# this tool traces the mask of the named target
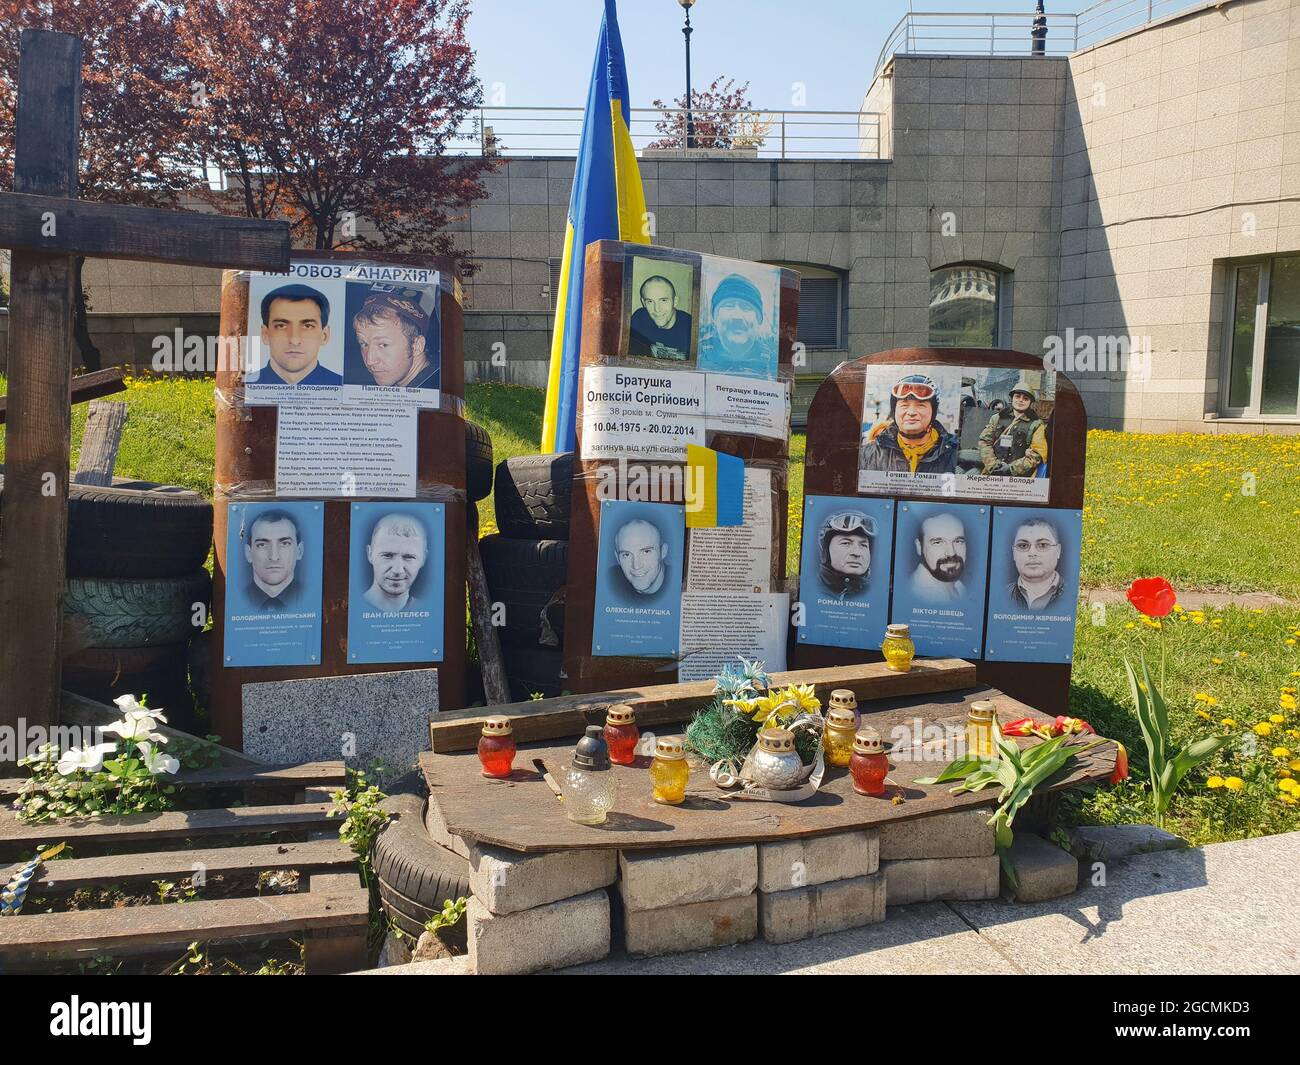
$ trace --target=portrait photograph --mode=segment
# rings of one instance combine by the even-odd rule
[[[780,268],[763,264],[702,255],[698,368],[712,372],[772,380],[777,377],[779,358]]]
[[[698,256],[631,255],[625,270],[624,301],[626,351],[627,357],[654,359],[686,367],[694,363],[697,330]]]
[[[880,490],[916,479],[918,485],[928,479],[936,493],[941,485],[940,477],[957,474],[959,442],[956,431],[960,415],[961,368],[918,364],[868,365],[865,378],[859,462],[859,491]]]
[[[231,504],[229,508],[226,561],[225,665],[238,666],[315,664],[320,658],[323,546],[323,503],[302,501],[281,501],[261,504]]]
[[[799,631],[799,641],[830,646],[866,648],[880,645],[887,619],[894,522],[893,501],[852,497],[809,496],[805,500],[800,572],[800,599],[804,621]]]
[[[1079,590],[1082,511],[998,506],[993,517],[986,644],[986,657],[1004,661],[1066,662],[1072,659],[1075,619]]]
[[[908,624],[919,654],[933,655],[981,656],[991,507],[975,504],[906,501],[898,504],[894,561],[891,622]]]
[[[439,283],[425,284],[349,281],[347,285],[345,320],[341,323],[345,348],[344,383],[350,385],[376,386],[425,390],[435,396],[440,388],[441,357],[440,288]]]
[[[350,662],[423,662],[442,660],[445,538],[444,506],[437,503],[371,503],[352,503],[349,539],[348,658]]]
[[[1028,370],[1004,367],[969,367],[962,370],[959,467],[963,473],[1025,480],[1046,479],[1050,472],[1052,417],[1055,400],[1055,372],[1050,370]]]
[[[684,569],[685,509],[679,505],[609,500],[601,503],[593,653],[600,655],[640,654],[651,657],[677,654]]]
[[[251,405],[266,405],[309,396],[337,396],[335,391],[343,382],[344,336],[347,325],[345,283],[337,278],[301,277],[295,274],[254,274],[250,275],[245,376],[246,401]]]

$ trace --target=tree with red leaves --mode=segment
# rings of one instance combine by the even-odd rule
[[[193,170],[186,166],[180,139],[183,132],[182,115],[173,105],[176,78],[175,33],[173,14],[162,4],[130,0],[0,0],[0,187],[12,188],[20,33],[25,28],[50,29],[77,35],[83,41],[82,110],[78,197],[83,199],[166,207],[175,206],[182,191],[193,183]],[[87,295],[81,281],[84,257],[74,261],[75,334],[84,364],[91,370],[100,368],[100,355],[91,340],[87,320]]]
[[[290,220],[299,245],[323,249],[384,249],[431,254],[458,254],[445,225],[486,193],[479,177],[495,165],[483,157],[445,157],[446,146],[482,98],[472,51],[465,36],[469,0],[206,0],[185,6],[178,19],[179,47],[186,63],[187,137],[198,155],[229,178],[228,190],[207,190],[204,197],[223,213]]]
[[[752,103],[748,97],[749,82],[735,87],[734,79],[718,77],[705,90],[692,90],[691,105],[693,131],[691,148],[724,149],[760,147],[772,126],[771,120],[752,110]],[[687,148],[686,97],[682,96],[674,100],[671,112],[663,100],[655,99],[652,106],[664,110],[664,116],[656,123],[656,131],[664,136],[648,146],[652,148]]]

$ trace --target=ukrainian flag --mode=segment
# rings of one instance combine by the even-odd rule
[[[556,307],[541,444],[542,453],[574,450],[579,371],[579,345],[582,315],[585,247],[591,242],[607,238],[649,244],[644,193],[628,126],[629,92],[614,0],[604,0],[605,9],[599,36],[568,213]]]

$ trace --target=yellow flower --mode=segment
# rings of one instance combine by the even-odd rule
[[[1210,700],[1210,696],[1203,692],[1196,692],[1193,698],[1197,701],[1203,701],[1207,702]]]
[[[1286,768],[1280,768],[1276,770],[1278,777],[1285,778],[1290,778],[1294,775],[1291,770]]]
[[[815,686],[811,684],[791,685],[777,694],[783,699],[793,701],[796,705],[796,713],[801,712],[817,713],[820,709],[820,701],[815,695]]]
[[[1132,622],[1128,622],[1125,624],[1125,628],[1130,630],[1136,628],[1136,623]]]
[[[1294,759],[1288,763],[1288,768],[1295,771],[1300,772],[1300,758]]]
[[[1295,711],[1297,708],[1297,700],[1295,694],[1287,694],[1285,693],[1280,696],[1279,703],[1281,708],[1288,711]]]
[[[1211,660],[1212,663],[1217,665],[1219,664],[1223,664],[1224,659],[1217,657],[1213,657]]]
[[[1211,721],[1212,717],[1207,711],[1198,709],[1195,713],[1199,718],[1207,721]]]
[[[1253,731],[1258,735],[1262,737],[1269,736],[1273,731],[1271,723],[1266,722],[1259,722],[1253,726]]]
[[[1282,779],[1278,784],[1278,787],[1281,791],[1294,794],[1300,788],[1300,784],[1293,779]]]
[[[1234,776],[1230,776],[1223,781],[1223,787],[1231,791],[1240,791],[1244,789],[1244,782],[1241,778]]]
[[[1274,724],[1281,724],[1285,722],[1285,716],[1278,714],[1269,716],[1269,721]]]
[[[1272,749],[1271,754],[1275,757],[1281,759],[1289,759],[1291,755],[1290,750],[1285,747],[1279,746]]]
[[[1278,796],[1278,800],[1288,805],[1297,805],[1299,801],[1293,794],[1283,793]]]
[[[1232,728],[1237,726],[1237,721],[1232,718],[1225,718],[1221,720],[1220,724],[1224,727]]]
[[[1207,779],[1206,786],[1211,789],[1217,789],[1224,786],[1224,780],[1221,776],[1213,775]]]

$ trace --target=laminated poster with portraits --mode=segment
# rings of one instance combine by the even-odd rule
[[[279,501],[259,504],[231,503],[228,510],[224,635],[224,666],[251,666],[313,665],[319,662],[321,648],[324,539],[324,503]]]
[[[1004,507],[994,507],[992,526],[985,659],[997,661],[1067,663],[1072,661],[1079,585],[1082,531],[1082,510]]]
[[[414,496],[416,479],[416,412],[422,408],[439,408],[441,401],[441,283],[438,271],[394,264],[314,260],[292,262],[288,274],[250,274],[243,402],[250,406],[278,406],[276,494],[330,496],[365,495]]]
[[[445,507],[437,503],[408,503],[371,502],[352,504],[350,518],[348,604],[348,659],[350,663],[390,663],[435,662],[443,659],[445,552]]]
[[[624,275],[622,344],[618,356],[632,365],[588,367],[584,373],[582,459],[639,458],[684,461],[686,444],[706,445],[708,431],[726,431],[782,440],[789,434],[789,384],[779,379],[780,267],[665,248],[645,248],[629,255]]]
[[[1002,367],[968,367],[915,364],[881,364],[866,367],[859,458],[858,491],[875,495],[927,495],[1045,503],[1049,497],[1055,376],[1052,370],[1026,370]]]
[[[601,502],[597,562],[593,652],[595,656],[677,657],[679,647],[685,531],[685,511],[682,505],[612,500]]]
[[[810,496],[805,499],[800,581],[799,643],[862,649],[879,649],[887,625],[893,533],[894,503],[889,500],[852,497]]]
[[[982,657],[990,518],[991,506],[942,502],[898,502],[895,534],[891,622],[908,624],[918,653],[925,656]]]

